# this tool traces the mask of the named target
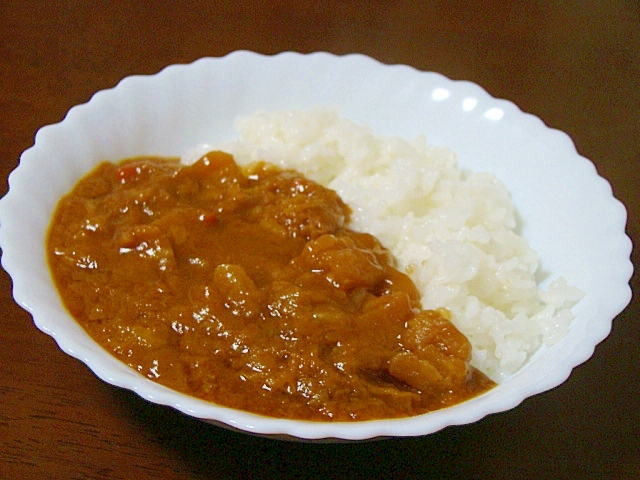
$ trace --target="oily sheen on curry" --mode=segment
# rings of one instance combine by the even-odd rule
[[[446,309],[421,310],[419,293],[407,275],[395,269],[393,256],[372,236],[349,229],[349,208],[336,193],[291,170],[283,170],[262,162],[239,168],[231,155],[212,151],[190,166],[181,165],[178,159],[134,158],[116,164],[102,163],[61,200],[53,218],[47,242],[50,268],[66,308],[99,344],[139,373],[176,390],[219,404],[268,416],[323,421],[347,421],[410,416],[449,406],[484,392],[495,384],[470,364],[471,344],[453,325]]]

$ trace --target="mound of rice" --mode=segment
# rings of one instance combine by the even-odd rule
[[[287,168],[296,169],[312,179],[336,191],[353,210],[351,227],[375,235],[397,258],[399,267],[408,273],[421,292],[423,308],[445,307],[451,311],[454,324],[468,337],[473,347],[472,364],[497,382],[518,370],[543,343],[551,345],[565,334],[573,317],[570,308],[583,296],[581,291],[567,285],[566,279],[560,278],[551,283],[547,292],[538,288],[535,275],[538,268],[538,258],[525,239],[515,233],[516,215],[507,190],[499,180],[490,174],[465,172],[458,168],[455,153],[447,148],[428,145],[424,136],[411,140],[376,137],[369,128],[342,118],[335,109],[310,111],[260,112],[238,119],[236,126],[242,136],[236,141],[216,147],[232,153],[241,164],[262,160]]]

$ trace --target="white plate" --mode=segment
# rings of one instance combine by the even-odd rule
[[[538,118],[520,111],[513,103],[491,97],[478,86],[400,65],[388,66],[361,55],[338,57],[323,52],[307,55],[284,53],[271,57],[240,51],[221,58],[205,58],[188,65],[170,66],[156,75],[127,77],[112,89],[98,92],[88,103],[72,108],[62,122],[42,128],[37,134],[34,146],[23,153],[19,167],[9,176],[10,192],[0,201],[0,245],[3,251],[2,264],[14,281],[14,300],[31,313],[37,327],[54,338],[62,350],[84,362],[104,381],[132,390],[150,401],[171,406],[187,414],[246,432],[310,439],[363,439],[384,436],[408,436],[429,434],[449,425],[471,423],[489,414],[512,408],[528,397],[562,384],[573,368],[591,357],[596,345],[608,335],[613,318],[630,302],[631,292],[628,284],[633,268],[630,260],[631,242],[625,234],[626,210],[613,196],[609,184],[597,174],[592,163],[579,155],[567,134],[546,127]],[[458,154],[460,167],[496,174],[505,183],[522,218],[522,232],[541,256],[542,268],[554,278],[561,274],[587,294],[574,309],[576,317],[567,336],[553,347],[539,350],[526,366],[487,394],[456,406],[413,418],[345,424],[303,422],[262,417],[219,407],[179,394],[142,377],[99,347],[69,316],[60,301],[49,276],[44,249],[45,236],[51,214],[59,198],[98,162],[140,155],[180,155],[197,144],[215,144],[235,138],[233,122],[237,116],[257,111],[319,107],[338,107],[342,115],[358,123],[370,125],[376,133],[410,138],[425,133],[430,144],[446,145]]]

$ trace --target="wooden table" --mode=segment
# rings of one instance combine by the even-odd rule
[[[87,101],[96,90],[111,87],[128,74],[152,74],[169,64],[190,62],[202,56],[220,56],[239,48],[270,54],[286,50],[364,53],[387,63],[401,63],[478,83],[496,97],[506,98],[572,136],[580,153],[592,160],[629,211],[628,233],[637,244],[640,240],[640,16],[638,1],[594,0],[588,2],[422,1],[281,0],[140,2],[3,0],[0,4],[0,175],[4,180],[17,165],[20,153],[31,146],[38,127],[60,121],[71,106]],[[637,297],[614,322],[612,333],[561,387],[527,400],[515,409],[463,427],[453,427],[427,437],[338,445],[295,444],[256,438],[213,427],[101,382],[82,364],[62,353],[52,339],[34,328],[30,316],[12,301],[10,277],[0,270],[0,478],[130,479],[213,478],[640,478],[640,307]],[[640,277],[636,272],[631,285],[640,290]],[[0,196],[8,190],[6,179],[0,183]],[[640,267],[637,250],[633,262]]]

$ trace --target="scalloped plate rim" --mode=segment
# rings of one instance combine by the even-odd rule
[[[405,75],[422,77],[447,86],[458,87],[458,91],[471,92],[479,97],[478,102],[487,102],[497,108],[503,108],[503,115],[517,115],[521,122],[555,137],[556,146],[561,145],[571,156],[573,162],[586,162],[593,170],[593,180],[609,191],[609,209],[615,213],[617,248],[626,257],[625,268],[615,279],[621,284],[616,299],[605,308],[611,318],[609,322],[599,322],[601,329],[589,330],[591,341],[581,343],[581,347],[573,350],[567,361],[557,368],[562,371],[546,382],[539,381],[525,391],[512,392],[508,400],[488,409],[482,399],[492,396],[495,390],[463,404],[409,419],[385,420],[358,423],[360,430],[351,423],[331,423],[321,424],[268,418],[211,405],[205,411],[214,413],[215,418],[203,418],[208,421],[222,422],[233,428],[259,434],[291,436],[304,439],[333,439],[356,440],[389,436],[420,435],[432,433],[449,425],[472,423],[487,415],[514,408],[526,398],[559,385],[570,375],[572,369],[585,361],[592,355],[596,345],[609,334],[613,318],[623,310],[632,298],[628,283],[634,269],[630,261],[631,242],[624,232],[626,213],[625,206],[612,196],[610,184],[598,174],[591,161],[578,154],[570,137],[562,131],[548,127],[540,118],[522,111],[516,104],[507,100],[494,98],[477,84],[464,80],[452,80],[439,73],[422,71],[407,65],[387,65],[360,54],[338,56],[324,52],[305,54],[283,52],[272,56],[237,50],[223,57],[205,57],[186,64],[169,65],[154,75],[133,75],[120,80],[114,87],[97,92],[85,103],[72,107],[60,122],[42,127],[35,135],[34,145],[21,154],[20,165],[9,175],[9,191],[0,201],[0,244],[3,248],[2,265],[14,281],[13,294],[17,303],[34,317],[34,322],[41,331],[53,337],[63,351],[85,363],[102,380],[133,391],[150,401],[170,406],[190,415],[201,418],[193,409],[202,407],[203,401],[196,399],[178,402],[167,397],[157,398],[158,385],[146,379],[141,386],[135,384],[139,377],[132,371],[134,380],[129,376],[117,379],[110,376],[111,368],[95,365],[87,355],[95,353],[91,348],[75,338],[68,338],[58,332],[38,303],[29,294],[28,279],[18,276],[21,268],[9,242],[6,224],[16,220],[9,209],[14,200],[16,185],[25,180],[20,176],[28,171],[27,162],[31,162],[30,157],[37,156],[37,149],[60,132],[64,133],[65,126],[101,101],[105,101],[127,88],[134,88],[137,83],[145,83],[154,78],[159,82],[186,70],[220,65],[226,59],[248,59],[269,63],[276,61],[297,62],[312,62],[317,59],[326,62],[363,62],[375,69],[395,69]],[[467,404],[479,404],[485,408],[475,410],[464,409]],[[421,417],[428,418],[429,428],[425,429]],[[219,418],[220,413],[231,416]],[[399,432],[398,427],[406,429]]]

